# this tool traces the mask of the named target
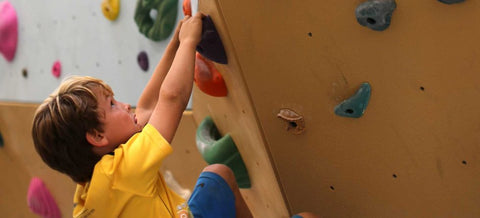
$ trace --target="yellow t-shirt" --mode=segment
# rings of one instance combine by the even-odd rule
[[[162,217],[179,217],[179,213],[184,213],[184,209],[188,210],[186,206],[185,200],[176,194],[167,187],[162,176],[158,171],[162,161],[166,156],[172,152],[172,148],[169,144],[152,125],[147,124],[141,132],[136,134],[125,143],[116,148],[113,155],[104,155],[102,158],[95,166],[91,181],[83,185],[78,184],[74,198],[74,204],[73,217],[77,218],[88,218],[99,217],[103,218],[112,217],[138,217],[147,218],[154,217],[158,218]]]

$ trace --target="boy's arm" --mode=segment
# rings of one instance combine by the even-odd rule
[[[157,65],[149,81],[143,91],[140,97],[135,111],[138,121],[141,125],[145,125],[148,121],[158,101],[159,91],[162,84],[171,66],[176,53],[180,43],[179,38],[179,31],[184,20],[181,20],[178,25],[171,40],[167,46],[163,56]]]
[[[197,13],[193,18],[186,17],[182,25],[179,35],[180,44],[177,51],[171,67],[162,84],[158,96],[158,100],[154,110],[150,118],[149,123],[155,127],[165,139],[169,142],[172,140],[191,94],[193,83],[196,47],[201,38],[202,20],[203,15],[201,13]]]

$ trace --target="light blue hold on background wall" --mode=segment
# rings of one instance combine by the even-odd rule
[[[117,100],[129,103],[134,106],[148,81],[156,65],[161,58],[171,36],[166,40],[159,42],[155,42],[143,36],[138,30],[133,18],[136,4],[136,0],[121,0],[119,16],[115,21],[110,21],[103,16],[101,9],[101,1],[48,0],[42,1],[20,0],[9,0],[17,11],[19,35],[16,55],[12,62],[7,62],[4,58],[0,58],[0,101],[6,101],[40,103],[58,86],[63,79],[71,75],[87,75],[99,78],[105,81],[113,88]],[[150,63],[148,72],[143,72],[137,62],[137,54],[142,51],[147,51]],[[51,73],[52,64],[58,60],[62,63],[62,75],[56,79]],[[183,19],[182,0],[179,0],[177,22]],[[192,11],[196,11],[197,1],[192,1]],[[27,77],[22,76],[22,72],[25,68],[28,73]],[[191,104],[187,107],[191,109]]]

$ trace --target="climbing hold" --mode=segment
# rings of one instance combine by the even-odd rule
[[[17,14],[14,8],[9,1],[0,2],[0,51],[9,63],[12,61],[15,55],[17,46],[18,38],[18,23]]]
[[[141,69],[146,72],[148,70],[149,66],[149,61],[147,53],[145,51],[141,51],[138,55],[137,57],[137,61]]]
[[[221,163],[226,165],[231,168],[234,173],[237,182],[240,188],[250,188],[251,184],[246,167],[238,150],[233,140],[229,134],[222,137],[221,136],[211,117],[207,116],[201,123],[198,128],[196,134],[196,142],[198,150],[202,155],[205,161],[209,164]]]
[[[369,83],[363,83],[356,93],[353,96],[336,106],[334,110],[337,115],[345,117],[358,118],[362,116],[367,108],[371,93],[371,87]]]
[[[369,0],[360,4],[356,9],[355,14],[356,12],[357,21],[362,25],[374,30],[378,31],[382,31],[389,27],[391,20],[392,14],[396,7],[395,0]]]
[[[102,12],[106,18],[112,21],[116,19],[118,16],[120,8],[120,1],[118,0],[103,0],[102,3],[101,8],[102,6]]]
[[[279,113],[278,112],[277,117],[285,121],[287,125],[286,124],[286,129],[287,131],[292,130],[292,133],[298,135],[304,132],[305,130],[305,122],[303,116],[300,115],[294,111],[290,109],[281,109]]]
[[[60,61],[56,60],[58,61],[55,61],[52,67],[52,75],[57,78],[59,78],[61,75],[61,65]]]
[[[219,35],[212,20],[210,16],[206,15],[203,19],[202,32],[202,38],[200,42],[197,46],[196,50],[200,53],[205,57],[213,61],[223,64],[227,64],[228,62],[224,47],[221,40]]]
[[[185,16],[192,16],[191,0],[184,0],[183,5],[183,11]]]
[[[27,195],[27,203],[31,211],[43,217],[54,218],[61,218],[61,213],[54,199],[45,185],[41,179],[34,177],[30,182]]]
[[[134,16],[134,20],[138,27],[140,32],[148,38],[154,41],[160,41],[166,39],[171,34],[175,27],[177,15],[178,0],[138,0]],[[154,22],[149,13],[152,11],[156,11],[157,15]]]
[[[28,72],[26,68],[23,68],[22,71],[22,76],[25,78],[29,77],[28,76]]]
[[[204,58],[200,53],[196,53],[196,57],[194,79],[195,83],[199,89],[205,93],[215,97],[223,97],[227,95],[228,91],[222,76],[215,67],[213,63],[209,60]]]
[[[464,2],[466,0],[437,0],[440,2],[447,4],[451,4]]]

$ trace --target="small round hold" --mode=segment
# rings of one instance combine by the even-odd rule
[[[102,8],[102,12],[107,19],[112,21],[117,19],[119,13],[120,7],[120,1],[118,0],[103,0],[101,7]]]
[[[137,57],[137,61],[141,69],[146,72],[148,70],[149,66],[149,62],[147,53],[145,51],[141,51],[138,55]]]
[[[394,10],[395,10],[396,6],[395,0],[369,0],[362,3],[357,7],[355,12],[358,23],[371,29],[378,31],[382,31],[388,28],[390,24],[392,15]]]
[[[55,61],[52,67],[52,75],[57,78],[59,78],[61,74],[61,65],[60,61],[56,61],[56,63]]]
[[[452,4],[464,2],[466,0],[437,0],[440,2],[447,4]]]
[[[22,71],[22,76],[25,78],[29,77],[28,76],[28,72],[26,68],[23,68]]]

